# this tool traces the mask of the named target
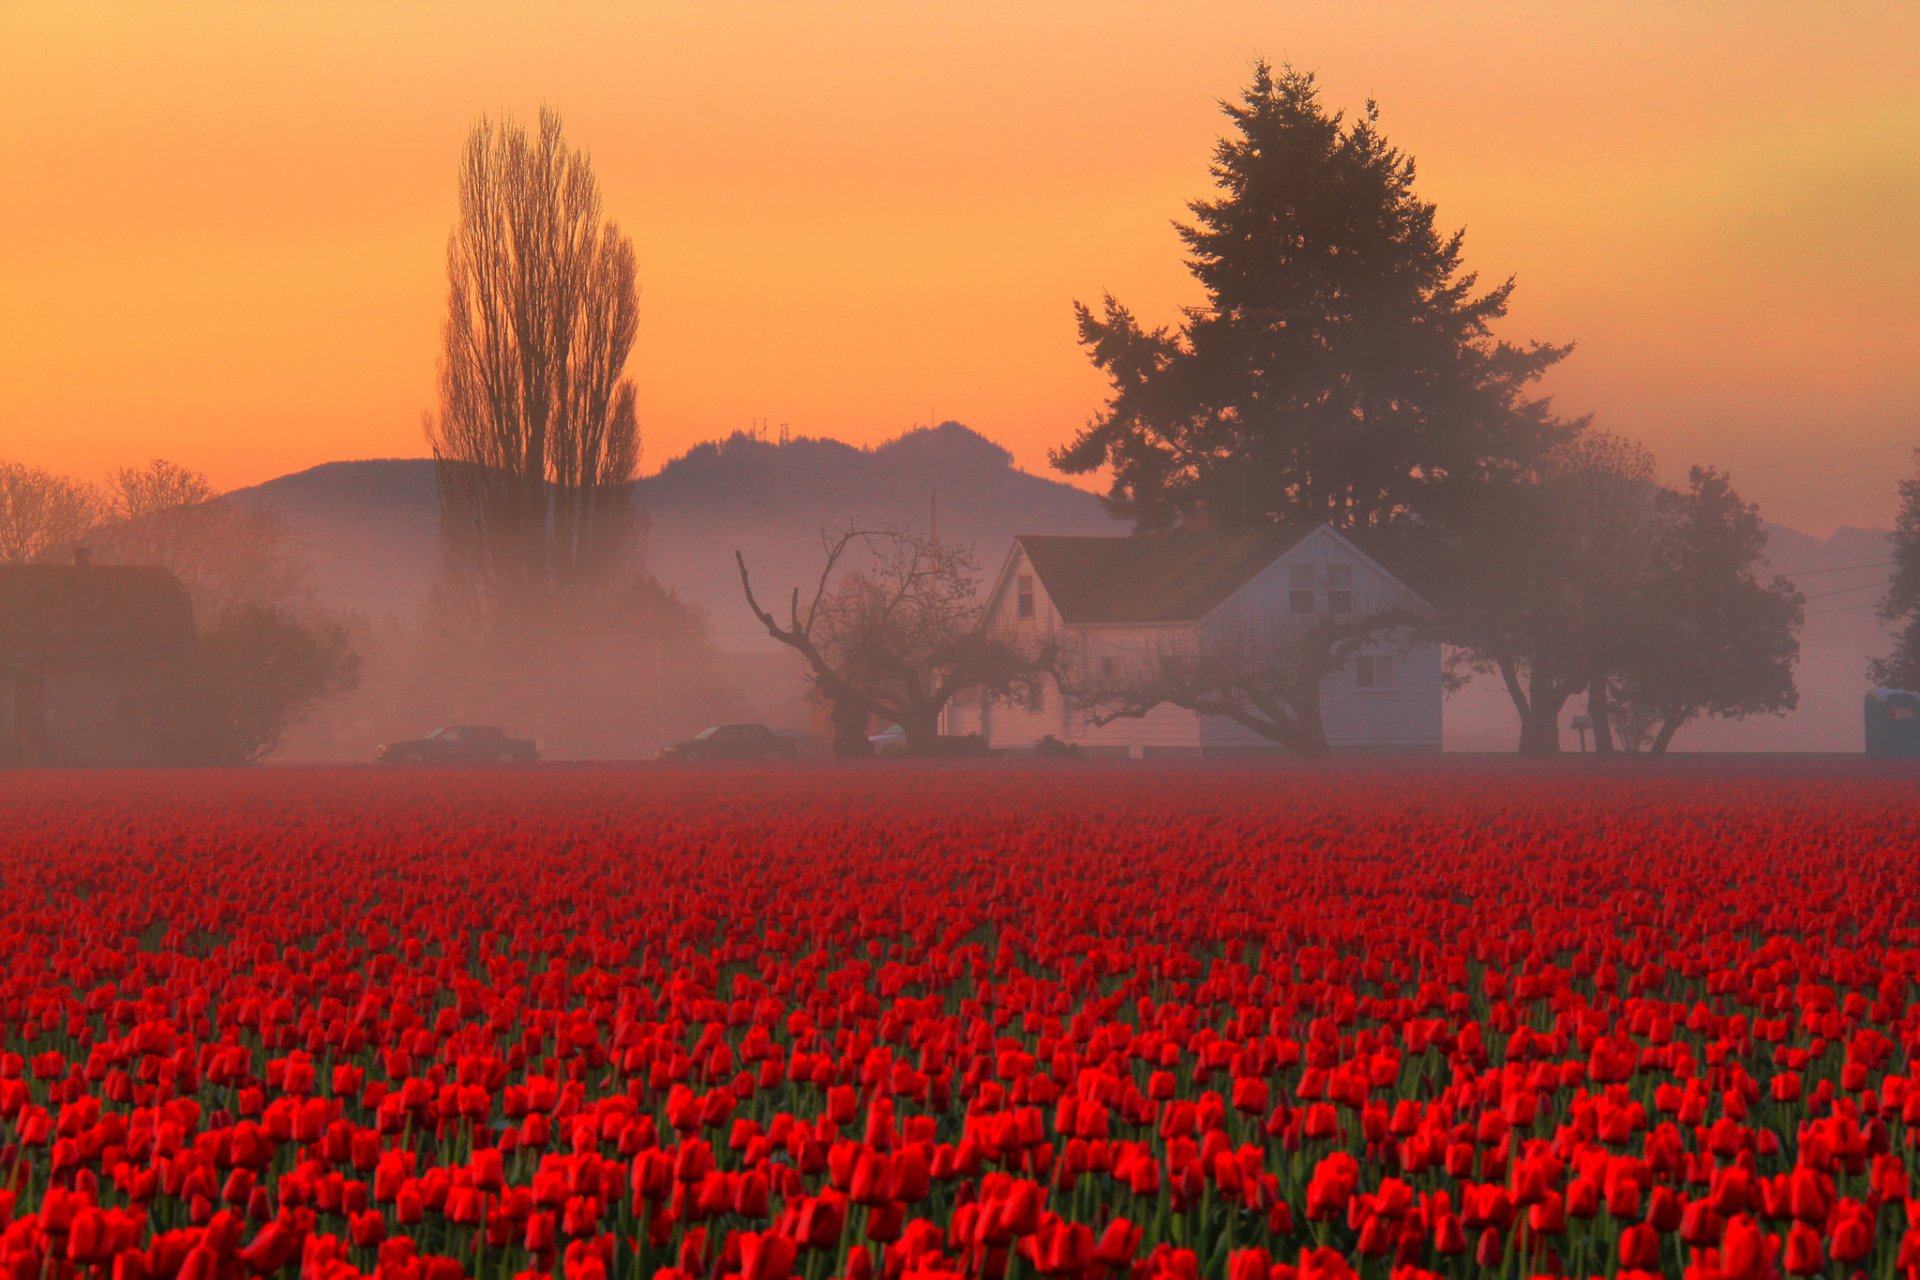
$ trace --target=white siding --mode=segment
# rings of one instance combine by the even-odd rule
[[[1256,576],[1204,619],[1207,632],[1216,640],[1239,631],[1257,633],[1299,622],[1311,625],[1327,615],[1334,566],[1349,565],[1352,616],[1423,608],[1418,598],[1327,528],[1316,531]],[[1439,751],[1443,692],[1439,646],[1425,645],[1407,649],[1384,640],[1360,651],[1393,659],[1393,685],[1389,688],[1358,688],[1352,660],[1322,684],[1322,722],[1331,748],[1337,751]],[[1224,717],[1207,717],[1204,741],[1208,750],[1236,750],[1272,745],[1258,734]],[[1295,565],[1311,566],[1316,614],[1300,619],[1290,611]]]
[[[1064,740],[1067,728],[1065,703],[1051,680],[1045,680],[1038,711],[1026,706],[1023,699],[998,698],[986,701],[978,690],[963,691],[958,697],[949,725],[972,724],[971,729],[949,728],[953,732],[981,732],[992,750],[1025,750],[1047,734]],[[1062,644],[1065,630],[1059,613],[1017,542],[999,579],[986,621],[987,629],[1023,651],[1031,652],[1049,644]],[[1030,576],[1033,606],[1031,618],[1019,618],[1021,578]]]
[[[1161,653],[1240,632],[1269,631],[1311,619],[1295,619],[1290,610],[1294,564],[1312,565],[1317,619],[1325,614],[1334,565],[1350,565],[1353,614],[1422,608],[1418,598],[1329,530],[1316,530],[1219,606],[1199,624],[1068,626],[1016,542],[989,603],[986,628],[1026,649],[1056,644],[1079,681],[1098,684],[1104,660],[1114,661],[1117,676],[1158,660]],[[1092,752],[1143,755],[1276,750],[1278,745],[1228,718],[1205,716],[1163,703],[1142,716],[1093,726],[1083,710],[1069,706],[1052,680],[1046,680],[1039,710],[1028,706],[1024,698],[984,699],[978,691],[963,691],[947,709],[947,733],[981,733],[993,751],[1024,751],[1048,734]],[[1441,660],[1438,646],[1424,645],[1405,650],[1383,641],[1362,652],[1392,657],[1393,682],[1390,688],[1358,688],[1352,663],[1323,683],[1323,724],[1335,751],[1438,751],[1441,741]],[[1032,576],[1033,617],[1018,618],[1020,576]]]
[[[1283,620],[1293,616],[1290,611],[1293,565],[1310,565],[1313,569],[1315,597],[1319,617],[1326,613],[1331,572],[1334,565],[1351,565],[1353,615],[1383,612],[1392,609],[1419,609],[1419,600],[1395,579],[1379,570],[1328,527],[1315,530],[1208,614],[1205,623],[1210,628],[1228,627],[1238,622]]]
[[[1361,688],[1356,685],[1353,662],[1322,682],[1322,721],[1331,747],[1336,750],[1440,750],[1443,693],[1440,646],[1427,643],[1402,652],[1390,646],[1376,646],[1362,652],[1389,656],[1393,666],[1391,688]]]

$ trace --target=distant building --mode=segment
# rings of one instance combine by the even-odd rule
[[[1270,634],[1330,617],[1362,617],[1391,610],[1431,612],[1419,595],[1341,533],[1325,525],[1308,529],[1264,526],[1232,529],[1211,528],[1111,537],[1020,536],[1016,539],[986,604],[985,628],[1028,644],[1055,643],[1083,687],[1123,681],[1128,670],[1230,634]],[[1143,716],[1097,724],[1048,677],[1018,699],[965,693],[947,708],[947,733],[981,733],[992,750],[1026,750],[1048,735],[1092,755],[1157,756],[1280,752],[1280,746],[1234,720],[1162,703]],[[1322,720],[1330,748],[1343,753],[1440,751],[1443,692],[1441,655],[1435,643],[1404,647],[1384,641],[1364,647],[1322,683]]]
[[[1865,753],[1870,756],[1893,758],[1920,758],[1920,692],[1877,687],[1866,695],[1864,701]]]
[[[168,732],[179,707],[179,682],[196,640],[190,596],[176,577],[158,566],[90,565],[82,552],[71,565],[0,565],[0,767],[136,766],[163,762]]]

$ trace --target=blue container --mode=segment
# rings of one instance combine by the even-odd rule
[[[1868,756],[1890,758],[1920,758],[1920,693],[1890,689],[1875,689],[1866,695],[1864,705],[1865,751]]]

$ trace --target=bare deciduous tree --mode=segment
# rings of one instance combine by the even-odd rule
[[[204,473],[158,458],[143,468],[121,468],[110,477],[108,509],[112,518],[91,535],[101,558],[121,563],[155,564],[167,568],[187,587],[202,625],[212,625],[244,607],[299,610],[311,603],[313,568],[292,532],[278,512],[217,495]]]
[[[587,154],[567,147],[558,114],[543,108],[535,134],[512,122],[482,119],[468,137],[459,168],[459,215],[447,248],[448,313],[443,332],[438,410],[424,424],[438,467],[443,524],[443,593],[474,619],[497,627],[550,626],[626,584],[637,564],[641,531],[630,493],[640,451],[633,384],[622,376],[637,330],[638,292],[633,244],[611,221],[602,221],[600,193]]]
[[[195,469],[157,457],[143,467],[121,467],[110,473],[107,488],[107,515],[116,522],[131,522],[162,513],[195,506],[214,500],[216,492],[207,476]]]
[[[1024,652],[979,630],[978,568],[969,549],[891,528],[851,528],[822,537],[823,565],[810,599],[802,606],[801,588],[793,588],[784,624],[757,602],[743,556],[735,555],[748,607],[770,635],[805,658],[815,687],[833,706],[836,755],[869,755],[865,726],[873,714],[900,724],[912,754],[930,753],[937,739],[940,713],[958,692],[972,687],[1003,693],[1019,679],[1048,670],[1053,654]],[[848,570],[849,558],[862,556],[865,563]]]
[[[1194,632],[1183,641],[1171,641],[1148,651],[1096,663],[1089,653],[1064,654],[1055,674],[1064,696],[1096,725],[1145,716],[1162,703],[1229,719],[1299,756],[1325,756],[1329,750],[1321,709],[1321,685],[1363,648],[1386,644],[1405,652],[1421,641],[1428,618],[1412,610],[1394,610],[1356,618],[1323,618],[1300,624],[1286,618],[1249,620]]]
[[[27,563],[76,545],[101,516],[101,502],[98,493],[89,485],[43,469],[0,461],[0,563]]]

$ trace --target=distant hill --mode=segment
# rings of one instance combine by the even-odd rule
[[[868,449],[811,437],[777,443],[741,434],[696,447],[636,484],[636,500],[650,517],[647,566],[664,583],[705,610],[724,648],[756,648],[767,642],[746,613],[732,556],[743,551],[760,590],[777,599],[818,574],[820,530],[856,520],[925,530],[935,516],[942,539],[973,544],[985,575],[995,571],[1015,532],[1122,533],[1092,493],[1018,470],[1007,451],[966,427],[950,422]],[[423,458],[330,463],[238,491],[233,496],[278,510],[314,555],[318,590],[328,604],[374,615],[413,616],[433,581],[439,521],[432,461]]]
[[[1092,493],[1016,469],[1008,452],[967,427],[948,422],[869,449],[813,437],[778,443],[740,435],[694,448],[636,486],[636,498],[651,518],[647,564],[663,582],[706,611],[721,648],[752,653],[772,647],[746,614],[731,556],[743,550],[763,600],[784,600],[793,586],[808,586],[819,567],[819,531],[856,518],[924,530],[935,513],[942,537],[973,544],[985,575],[992,575],[1014,533],[1124,533]],[[1873,612],[1890,557],[1886,531],[1844,527],[1823,540],[1774,524],[1768,528],[1771,566],[1792,575],[1808,600],[1799,671],[1800,709],[1788,717],[1690,725],[1676,741],[1676,750],[1859,751],[1865,662],[1887,647],[1886,629]],[[432,582],[437,540],[437,499],[431,460],[407,459],[331,463],[240,491],[235,495],[279,510],[313,552],[319,591],[329,604],[371,614],[413,617]],[[1448,700],[1445,743],[1452,750],[1510,751],[1516,734],[1514,712],[1498,682],[1478,681]]]

